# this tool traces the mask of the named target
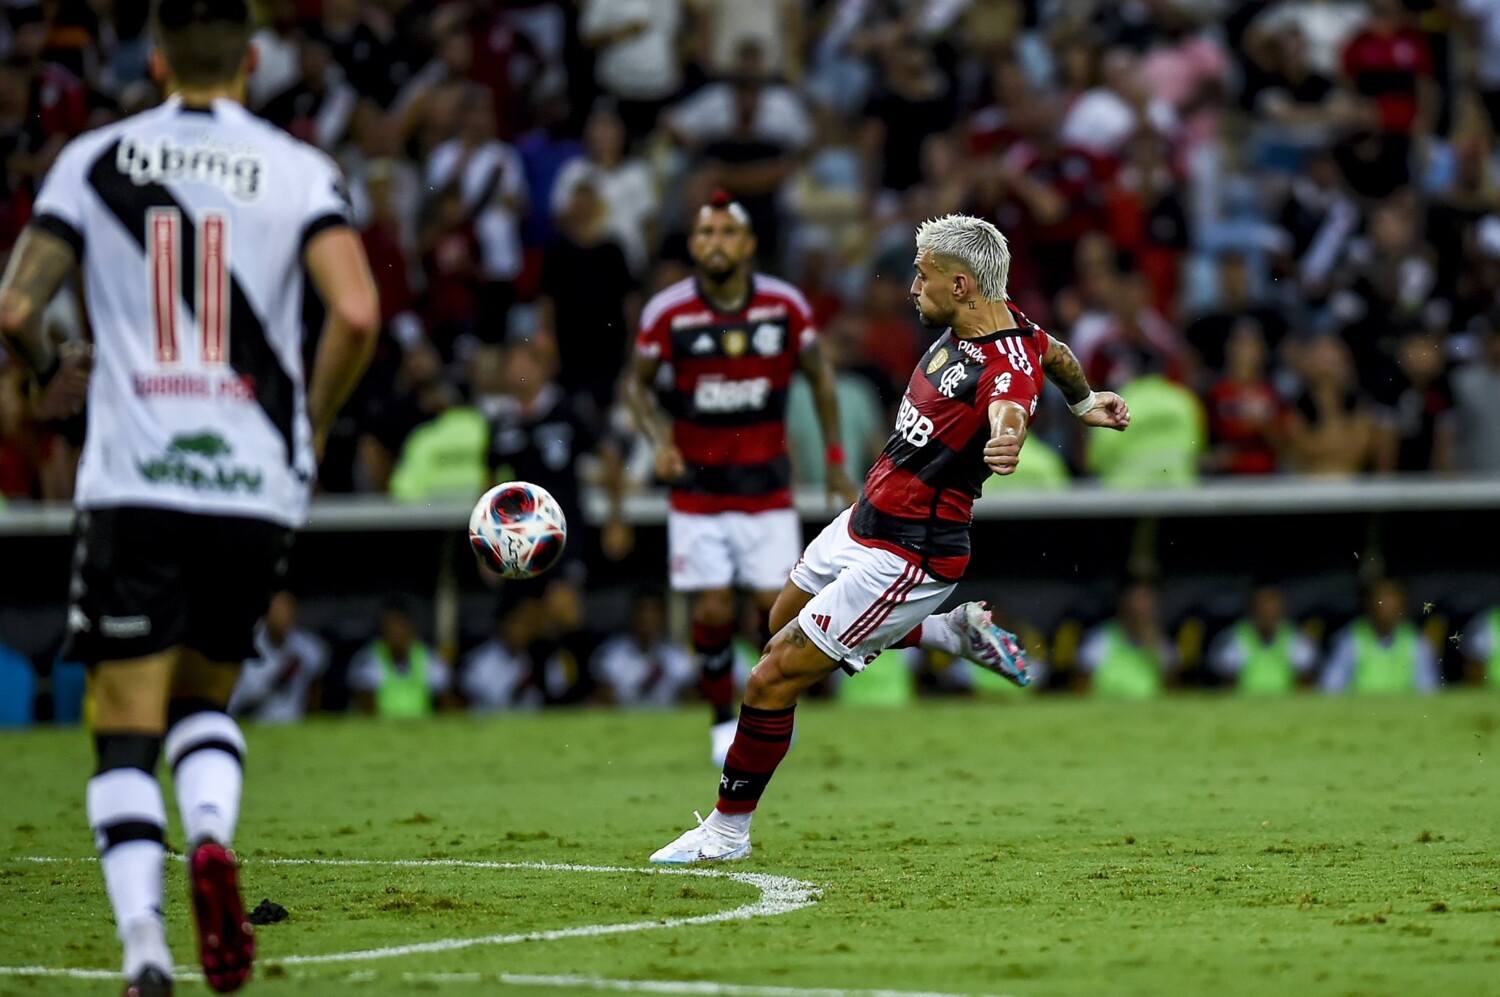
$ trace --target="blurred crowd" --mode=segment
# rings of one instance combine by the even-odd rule
[[[919,697],[962,696],[1016,699],[1063,693],[1144,701],[1185,689],[1216,689],[1241,695],[1274,696],[1315,689],[1330,694],[1413,694],[1470,686],[1500,687],[1500,605],[1450,617],[1441,606],[1412,600],[1401,580],[1376,577],[1365,586],[1359,607],[1293,616],[1298,599],[1272,579],[1260,579],[1241,602],[1243,615],[1217,617],[1200,604],[1183,613],[1170,613],[1156,583],[1146,579],[1127,583],[1101,619],[1065,618],[1047,633],[1001,608],[1001,622],[1016,632],[1026,648],[1033,683],[1023,690],[967,661],[916,649],[888,649],[854,680],[839,673],[810,695],[850,706],[901,706]],[[662,709],[700,699],[698,667],[689,649],[670,637],[664,593],[642,587],[631,595],[625,628],[613,633],[553,635],[538,615],[497,612],[492,632],[454,655],[423,638],[426,616],[417,603],[394,598],[380,607],[361,636],[350,639],[348,629],[320,629],[303,619],[293,593],[278,592],[256,634],[256,656],[247,661],[229,707],[235,715],[266,723],[298,722],[311,714],[357,712],[398,720],[459,711],[493,714],[569,705]],[[54,659],[40,666],[0,641],[0,727],[84,719],[88,711],[83,667]],[[741,685],[758,658],[753,620],[734,641],[736,682]]]
[[[871,460],[926,333],[908,302],[913,227],[923,218],[954,210],[993,218],[1012,241],[1011,295],[1030,316],[1071,343],[1095,383],[1124,391],[1136,416],[1130,434],[1082,439],[1052,392],[1017,478],[995,487],[1057,487],[1080,475],[1119,485],[1179,485],[1212,474],[1500,473],[1500,413],[1485,401],[1500,384],[1500,194],[1494,138],[1500,118],[1500,2],[1476,0],[265,0],[259,7],[251,108],[340,161],[381,292],[385,327],[376,364],[332,438],[321,485],[328,492],[388,491],[405,500],[474,493],[489,476],[496,417],[515,401],[505,350],[521,341],[594,443],[611,443],[636,486],[652,476],[614,392],[643,298],[688,272],[684,224],[711,189],[726,188],[747,205],[759,237],[761,265],[805,290],[839,370],[847,452],[858,471]],[[0,18],[0,249],[12,244],[57,149],[72,136],[161,99],[148,74],[147,0],[7,0]],[[20,372],[0,367],[0,497],[67,498],[80,429],[32,420]],[[792,395],[792,449],[800,479],[817,484],[819,443],[806,387]],[[80,334],[80,308],[62,299],[51,316],[62,334]]]

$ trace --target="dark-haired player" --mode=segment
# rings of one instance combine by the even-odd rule
[[[378,301],[337,170],[329,158],[254,117],[242,105],[253,60],[246,0],[159,0],[153,70],[170,97],[162,106],[78,138],[64,149],[50,170],[0,286],[0,332],[47,393],[81,406],[77,385],[87,383],[87,435],[77,479],[78,534],[69,615],[71,653],[91,666],[97,705],[97,770],[87,787],[87,812],[122,944],[126,997],[162,997],[172,992],[172,965],[163,920],[164,800],[155,774],[164,749],[183,821],[201,962],[210,987],[231,992],[249,977],[255,943],[242,909],[232,842],[240,806],[244,737],[224,710],[286,556],[289,531],[304,519],[319,442],[367,364],[378,329]],[[79,266],[94,339],[92,374],[86,354],[58,355],[40,329],[40,316],[57,290]],[[304,266],[327,306],[328,317],[310,379],[304,376],[301,352]]]
[[[929,348],[911,377],[889,442],[867,477],[860,501],[821,532],[793,568],[770,616],[777,632],[747,682],[738,728],[721,776],[718,803],[710,818],[651,855],[652,862],[678,864],[743,859],[752,852],[749,831],[753,811],[791,741],[795,703],[802,692],[840,667],[854,674],[890,646],[923,646],[962,656],[1024,685],[1030,680],[1016,639],[994,623],[987,604],[969,601],[944,614],[937,613],[968,565],[972,504],[989,474],[1013,472],[1046,375],[1051,376],[1085,424],[1124,430],[1129,424],[1128,408],[1116,394],[1092,391],[1071,351],[1030,322],[1006,299],[1010,252],[1000,231],[982,219],[952,214],[920,226],[911,296],[925,326],[945,330]]]
[[[626,383],[626,395],[655,450],[657,475],[671,485],[668,537],[671,588],[692,596],[692,635],[701,671],[701,687],[714,712],[710,751],[715,765],[721,765],[735,734],[732,641],[735,625],[734,588],[750,591],[764,619],[801,548],[801,527],[793,506],[785,424],[787,391],[792,374],[799,369],[810,379],[827,452],[829,494],[848,504],[857,494],[845,471],[839,433],[835,379],[818,339],[806,298],[788,282],[751,270],[757,242],[744,208],[721,192],[695,216],[689,242],[696,273],[656,294],[643,309],[634,364]],[[654,381],[664,363],[672,368],[668,426],[654,404]]]

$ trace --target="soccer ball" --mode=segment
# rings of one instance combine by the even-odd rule
[[[480,498],[471,515],[469,525],[470,543],[479,561],[508,579],[528,579],[544,573],[559,561],[566,544],[567,526],[564,514],[555,499],[546,489],[530,482],[512,481],[496,485]]]

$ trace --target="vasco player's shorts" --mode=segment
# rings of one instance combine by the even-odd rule
[[[912,563],[887,550],[863,546],[849,534],[852,509],[848,509],[826,527],[808,547],[790,574],[791,583],[814,596],[799,613],[798,624],[817,647],[852,672],[860,671],[883,650],[891,646],[939,609],[956,585],[932,577]]]
[[[783,588],[802,545],[801,523],[794,509],[777,509],[760,512],[727,512],[704,514],[669,511],[667,523],[670,583],[674,591],[687,592],[733,587],[762,592],[776,592]]]
[[[285,571],[292,533],[284,526],[259,519],[206,515],[155,508],[122,507],[78,512],[66,658],[92,666],[101,662],[132,660],[180,646],[198,651],[212,662],[240,662],[254,654],[253,633]]]

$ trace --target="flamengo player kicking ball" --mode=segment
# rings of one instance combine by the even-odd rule
[[[1024,686],[1030,680],[1016,638],[995,624],[983,602],[964,603],[945,614],[936,613],[967,567],[972,504],[988,475],[1013,473],[1047,374],[1060,389],[1085,425],[1123,430],[1129,425],[1129,410],[1119,395],[1092,391],[1069,347],[1049,337],[1007,301],[1009,254],[1006,240],[990,222],[949,214],[919,227],[912,296],[924,326],[945,329],[919,362],[901,403],[894,432],[866,480],[863,498],[822,531],[799,559],[771,612],[774,636],[747,682],[738,728],[721,775],[718,804],[709,818],[650,856],[654,863],[682,864],[743,859],[751,855],[750,824],[754,809],[791,741],[795,703],[802,692],[840,667],[855,674],[889,646],[933,648],[967,658]]]

